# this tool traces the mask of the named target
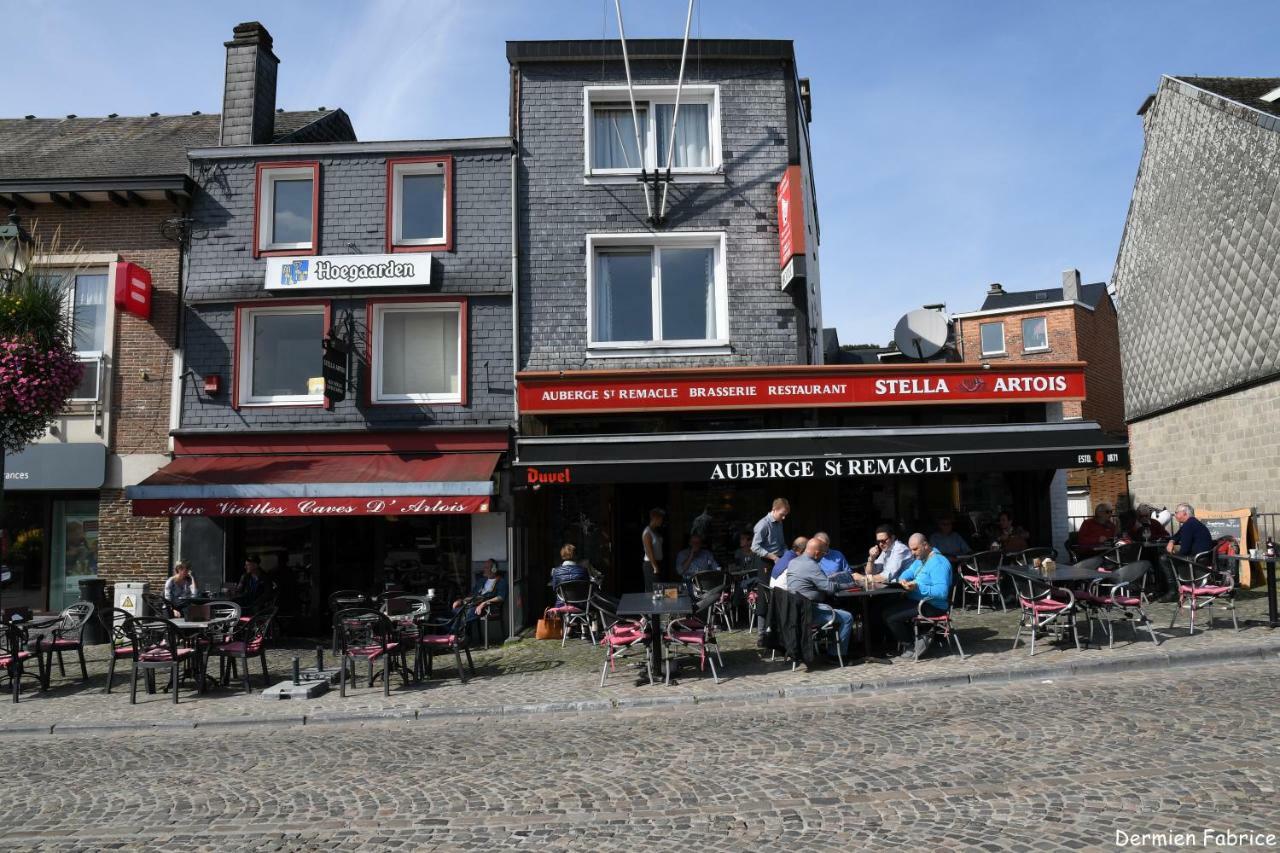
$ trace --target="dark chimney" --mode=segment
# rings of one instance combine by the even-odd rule
[[[1062,273],[1062,279],[1063,301],[1081,301],[1081,275],[1079,271],[1075,269],[1069,269]]]
[[[988,295],[1001,295],[1005,293],[1001,284],[999,283],[993,283],[989,285]]]
[[[267,29],[257,22],[245,22],[234,27],[232,40],[224,43],[227,51],[220,139],[220,145],[229,146],[271,143],[273,137],[278,59],[272,51],[273,40]]]

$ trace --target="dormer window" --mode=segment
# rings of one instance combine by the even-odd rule
[[[452,184],[453,158],[448,156],[394,159],[387,162],[387,224],[388,250],[393,252],[447,250],[452,249]]]

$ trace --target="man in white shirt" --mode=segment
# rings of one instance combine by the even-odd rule
[[[891,525],[885,524],[878,527],[875,534],[876,542],[870,550],[864,569],[864,573],[854,573],[854,580],[860,583],[869,578],[874,581],[882,583],[894,581],[910,565],[914,558],[906,544],[896,539],[894,529]]]

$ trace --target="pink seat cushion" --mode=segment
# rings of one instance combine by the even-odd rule
[[[46,639],[39,640],[39,647],[41,651],[56,650],[74,649],[80,646],[80,641],[63,638],[60,638],[51,641]]]
[[[582,609],[574,605],[565,604],[546,609],[548,613],[572,614],[583,613]]]
[[[668,638],[675,641],[689,644],[702,645],[705,641],[704,634],[700,631],[688,631],[676,630],[668,633]]]
[[[1022,605],[1036,613],[1045,613],[1060,612],[1069,608],[1069,603],[1050,599],[1033,602],[1023,599]]]
[[[1111,601],[1110,597],[1097,595],[1089,592],[1078,592],[1076,595],[1077,601],[1087,602],[1099,605],[1109,605]]]
[[[398,647],[398,643],[391,642],[385,648],[380,645],[375,646],[357,647],[348,648],[346,654],[351,657],[357,657],[372,660],[382,656],[386,652],[395,651]]]
[[[1115,599],[1115,603],[1124,607],[1137,607],[1141,606],[1141,599],[1138,597],[1124,596],[1126,597],[1118,597]]]
[[[1196,596],[1215,596],[1224,594],[1232,591],[1233,587],[1227,586],[1217,586],[1209,585],[1197,587],[1184,584],[1180,586],[1180,592]]]
[[[257,654],[262,650],[263,646],[262,640],[259,639],[248,642],[238,641],[226,643],[218,646],[218,651],[222,653],[236,655]]]
[[[449,634],[451,635],[424,635],[419,638],[419,644],[426,645],[448,647],[454,645],[458,640],[457,635]]]
[[[133,649],[130,645],[125,647],[114,647],[112,651],[113,656],[118,658],[131,656],[133,653]]]
[[[152,662],[171,662],[175,659],[175,654],[168,648],[157,647],[146,651],[140,657],[141,661]],[[176,658],[180,661],[194,652],[192,648],[180,648],[176,650]]]
[[[970,574],[966,574],[961,576],[971,584],[984,583],[993,583],[998,582],[999,574],[980,574],[976,575]]]
[[[919,615],[916,617],[916,621],[921,622],[926,622],[938,624],[950,623],[949,613],[938,616],[923,616]]]
[[[13,660],[12,656],[0,657],[0,667],[7,667],[11,664]],[[25,661],[32,657],[32,653],[25,651],[23,651],[18,653],[17,657],[19,661]]]

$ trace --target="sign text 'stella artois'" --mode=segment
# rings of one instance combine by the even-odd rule
[[[429,256],[383,255],[340,255],[336,256],[272,257],[267,259],[265,286],[267,290],[295,291],[308,289],[410,286],[431,284],[431,260]]]

